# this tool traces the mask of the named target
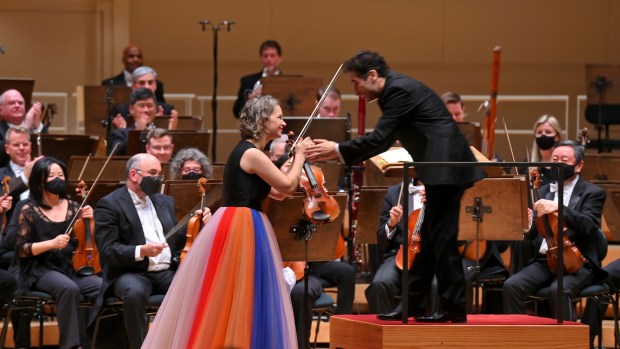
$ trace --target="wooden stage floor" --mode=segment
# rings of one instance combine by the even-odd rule
[[[412,317],[407,325],[397,321],[380,321],[373,315],[337,315],[330,318],[330,348],[364,349],[377,348],[405,348],[409,349],[424,348],[443,348],[476,349],[482,348],[557,349],[580,349],[589,348],[589,326],[580,323],[566,321],[562,324],[557,324],[557,320],[523,315],[468,315],[468,322],[456,324],[439,324],[417,323]]]

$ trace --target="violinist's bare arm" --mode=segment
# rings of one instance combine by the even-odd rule
[[[284,200],[287,196],[272,187],[270,191],[269,196],[273,199],[280,201]],[[290,169],[291,165],[291,162],[287,161],[279,168],[283,172],[281,173],[287,174]]]
[[[307,138],[297,143],[297,150],[291,168],[287,174],[282,173],[263,152],[257,149],[251,149],[245,152],[240,163],[242,169],[247,172],[259,175],[264,180],[273,188],[281,193],[288,195],[294,193],[297,189],[299,185],[299,181],[303,164],[305,160],[304,153],[307,147],[312,144],[312,140]]]

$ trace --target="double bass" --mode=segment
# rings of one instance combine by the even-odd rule
[[[549,268],[553,272],[557,272],[558,250],[558,216],[556,212],[536,217],[536,230],[543,236],[547,244],[548,249],[546,253],[546,257]],[[574,242],[571,241],[563,234],[563,251],[564,271],[570,274],[577,272],[583,266],[585,259],[580,252]],[[530,174],[532,185],[534,202],[540,200],[540,195],[539,191],[540,183],[540,175],[538,170],[532,170]]]

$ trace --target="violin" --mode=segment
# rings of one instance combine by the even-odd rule
[[[557,237],[558,235],[558,217],[557,212],[537,216],[536,225],[537,231],[544,237],[548,247],[546,255],[548,265],[551,271],[557,271],[558,249]],[[570,274],[577,272],[582,267],[585,260],[575,244],[564,235],[563,238],[563,251],[564,271]],[[539,191],[540,183],[540,175],[538,170],[532,170],[530,174],[532,185],[534,201],[540,200],[540,195]]]
[[[3,193],[2,195],[7,194],[7,196],[10,192],[10,187],[9,185],[11,181],[11,177],[9,176],[5,176],[2,180],[1,184]],[[6,210],[3,210],[2,215],[1,222],[2,226],[0,228],[1,229],[6,226]]]
[[[300,179],[300,183],[306,195],[303,201],[304,205],[303,209],[305,217],[314,224],[320,224],[328,222],[332,222],[340,215],[340,207],[337,201],[330,195],[325,187],[325,181],[323,172],[318,166],[312,165],[306,160],[303,165],[303,171]],[[292,131],[288,135],[288,141],[291,142],[295,137]]]
[[[202,227],[202,212],[201,214],[195,215],[189,220],[187,227],[186,239],[186,243],[184,247],[181,252],[181,262],[183,261],[186,255]],[[206,206],[206,191],[207,178],[200,178],[197,183],[198,190],[201,194],[201,211],[203,211]]]
[[[328,222],[332,222],[337,218],[340,213],[340,207],[338,203],[328,192],[325,186],[324,174],[320,168],[306,161],[303,166],[304,171],[301,176],[300,183],[306,194],[304,200],[304,211],[305,217],[313,223],[318,224]]]
[[[473,261],[477,261],[483,258],[486,253],[487,245],[487,240],[467,240],[464,245],[458,246],[458,250],[463,259],[467,259]],[[476,241],[478,242],[478,248],[471,248]]]
[[[74,235],[79,243],[77,248],[73,256],[73,266],[77,273],[82,276],[86,276],[101,273],[101,268],[99,258],[99,253],[95,243],[94,237],[95,225],[93,219],[85,218],[81,218],[76,220],[73,226]],[[80,181],[76,190],[78,190],[78,194],[84,201],[88,196],[87,186],[84,181]]]
[[[415,257],[420,250],[421,237],[420,232],[424,218],[425,212],[425,204],[423,204],[421,208],[412,211],[408,217],[408,263],[407,270],[410,270],[413,264]],[[395,259],[395,263],[398,269],[403,270],[403,245],[401,245]]]

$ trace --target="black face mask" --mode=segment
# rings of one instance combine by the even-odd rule
[[[199,174],[194,172],[191,172],[185,175],[182,175],[182,179],[185,180],[197,180],[203,177],[203,174]]]
[[[542,150],[548,150],[552,148],[555,144],[556,143],[555,136],[550,136],[542,135],[537,137],[536,138],[536,143],[538,147]]]
[[[140,188],[145,194],[150,196],[159,192],[161,181],[158,177],[148,176],[144,176],[140,184]]]
[[[575,169],[576,165],[567,164],[563,164],[564,170],[564,178],[565,180],[570,178],[574,176],[575,172]],[[549,173],[549,176],[552,180],[557,181],[557,169],[552,167]]]
[[[52,180],[47,182],[45,182],[44,187],[47,191],[53,194],[58,195],[65,192],[67,187],[67,182],[64,180],[58,177],[57,177]]]

